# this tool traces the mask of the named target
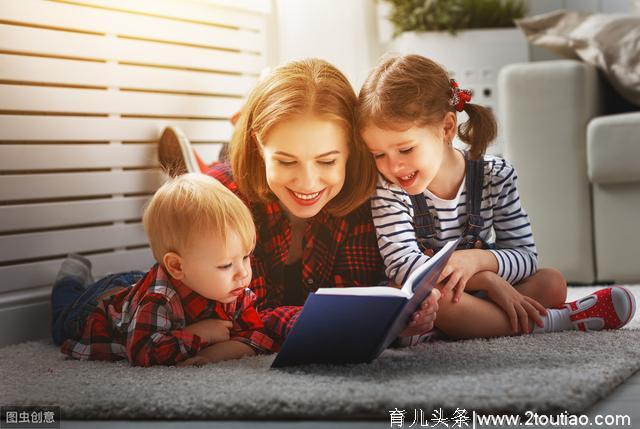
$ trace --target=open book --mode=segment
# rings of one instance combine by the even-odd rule
[[[309,295],[295,325],[292,329],[273,363],[272,368],[313,363],[336,364],[370,362],[379,356],[396,338],[406,326],[412,315],[431,291],[446,263],[458,244],[458,240],[449,242],[423,265],[412,272],[401,288],[382,286],[339,288],[321,288]]]

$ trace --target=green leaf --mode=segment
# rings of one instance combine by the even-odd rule
[[[452,34],[464,29],[483,28],[494,28],[515,27],[514,19],[522,18],[526,12],[526,0],[382,0],[391,5],[391,11],[389,19],[394,28],[394,37],[406,31],[447,31]]]

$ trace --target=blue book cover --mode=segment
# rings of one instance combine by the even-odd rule
[[[450,241],[425,264],[412,272],[405,283],[401,288],[382,286],[342,288],[322,288],[309,295],[295,325],[287,337],[280,351],[272,364],[272,368],[314,363],[325,364],[341,364],[371,362],[376,358],[392,343],[407,324],[411,316],[432,290],[449,258],[457,246],[458,241]]]

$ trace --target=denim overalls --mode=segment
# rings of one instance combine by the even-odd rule
[[[465,152],[465,162],[466,174],[465,179],[467,199],[466,204],[468,218],[466,227],[462,234],[462,239],[456,250],[469,249],[494,249],[495,245],[488,243],[479,236],[485,223],[481,213],[481,205],[485,163],[483,159],[475,160],[469,159],[469,155]],[[422,193],[410,196],[414,211],[413,219],[416,236],[419,246],[427,256],[433,256],[436,250],[435,241],[436,236],[434,219],[429,211],[425,195]]]

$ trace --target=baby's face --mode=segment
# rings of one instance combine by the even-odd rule
[[[227,238],[227,246],[217,235],[201,236],[194,240],[186,251],[182,252],[182,263],[184,275],[183,283],[196,292],[206,298],[224,303],[234,302],[250,283],[252,272],[250,262],[250,254],[251,250],[244,247],[239,234],[229,230]]]

